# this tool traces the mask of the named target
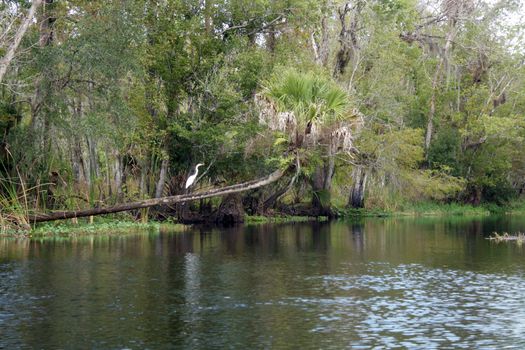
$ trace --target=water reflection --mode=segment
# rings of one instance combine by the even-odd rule
[[[524,249],[512,244],[493,244],[483,238],[494,230],[514,232],[522,229],[525,219],[509,218],[462,219],[386,219],[349,223],[344,222],[236,227],[227,229],[201,228],[183,233],[170,233],[46,240],[39,241],[0,239],[0,348],[160,348],[237,348],[260,347],[342,348],[346,347],[477,348],[525,347]]]

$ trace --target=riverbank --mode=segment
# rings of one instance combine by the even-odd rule
[[[378,209],[350,209],[344,208],[336,211],[339,217],[396,217],[411,216],[415,217],[424,216],[486,216],[496,214],[520,214],[525,213],[525,201],[521,200],[507,203],[503,205],[499,205],[492,203],[488,203],[477,206],[467,204],[453,203],[445,204],[426,202],[408,205],[404,206],[399,209],[390,211]]]
[[[57,237],[71,237],[87,235],[122,235],[131,233],[168,231],[169,232],[184,232],[192,226],[177,223],[152,221],[147,223],[138,222],[130,219],[114,218],[100,218],[92,223],[79,221],[77,224],[70,221],[59,221],[37,225],[28,230],[22,230],[12,229],[3,231],[0,235],[6,237],[34,238]]]
[[[408,206],[399,210],[391,211],[376,209],[343,209],[337,212],[340,217],[394,217],[411,216],[415,217],[422,216],[485,216],[495,212],[495,209],[499,209],[501,208],[496,208],[481,206],[474,207],[476,206],[457,204],[445,204],[425,203],[412,206]],[[504,212],[504,210],[497,210],[497,212]]]
[[[93,223],[86,219],[79,219],[77,224],[67,220],[57,221],[40,224],[33,226],[29,230],[23,229],[11,229],[3,230],[0,235],[5,236],[32,237],[49,237],[58,236],[63,237],[83,235],[106,234],[104,235],[122,234],[153,231],[183,232],[192,226],[170,221],[152,221],[144,223],[133,220],[130,215],[115,215],[95,217]],[[494,214],[520,214],[525,213],[525,201],[515,201],[502,206],[487,204],[476,206],[454,203],[447,204],[429,203],[420,203],[406,206],[394,211],[375,209],[358,209],[334,208],[334,214],[335,218],[352,220],[367,217],[439,217],[454,216],[477,217],[486,216]],[[284,223],[316,221],[328,221],[329,217],[325,216],[316,217],[308,216],[273,215],[269,216],[254,216],[246,215],[244,223],[250,225],[270,223]]]

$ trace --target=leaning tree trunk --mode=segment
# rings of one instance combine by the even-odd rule
[[[284,187],[280,189],[275,192],[262,203],[262,213],[264,213],[270,208],[274,206],[278,200],[280,198],[292,189],[298,178],[300,173],[300,164],[299,157],[296,157],[296,171],[288,184]]]
[[[288,185],[279,189],[273,193],[265,200],[264,201],[261,206],[261,210],[260,214],[264,214],[265,213],[271,208],[275,206],[279,198],[281,198],[284,194],[288,192],[291,187],[291,186]]]
[[[265,186],[278,180],[282,177],[285,171],[281,170],[277,170],[266,177],[259,179],[239,184],[224,187],[203,192],[194,193],[143,200],[135,202],[119,204],[111,207],[86,209],[86,210],[56,212],[45,214],[33,214],[28,216],[28,221],[33,223],[73,218],[83,217],[113,213],[138,209],[161,205],[170,205],[183,202],[193,201],[201,199],[243,192]]]
[[[12,43],[8,49],[5,55],[0,61],[0,83],[2,82],[7,69],[14,57],[17,49],[20,44],[23,37],[29,26],[32,22],[34,16],[38,7],[42,4],[42,0],[33,0],[32,4],[27,14],[22,23],[15,34],[14,39]]]

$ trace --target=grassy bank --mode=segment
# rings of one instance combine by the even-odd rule
[[[498,205],[490,203],[477,206],[466,204],[454,203],[444,204],[428,202],[406,205],[395,211],[388,211],[377,209],[340,209],[338,212],[341,217],[377,217],[424,216],[485,216],[493,214],[516,214],[525,213],[525,201],[516,201],[510,202],[504,205]]]
[[[430,202],[426,203],[421,203],[408,206],[401,211],[395,214],[399,215],[416,216],[485,216],[495,212],[502,212],[500,207],[493,205],[488,205],[474,206],[467,204],[452,203],[446,204],[433,203]]]
[[[160,222],[152,221],[148,223],[137,222],[130,216],[126,214],[94,217],[93,223],[86,219],[79,219],[77,224],[69,220],[64,220],[39,224],[31,228],[16,226],[2,229],[0,235],[7,236],[30,237],[64,237],[84,235],[94,235],[99,234],[104,235],[123,234],[143,232],[181,232],[186,230],[191,226],[169,222]],[[443,204],[429,202],[406,205],[395,211],[388,211],[377,209],[336,209],[338,216],[342,218],[377,217],[440,217],[453,216],[476,217],[485,216],[493,214],[525,214],[525,200],[510,202],[505,205],[486,204],[478,206],[457,203]],[[285,215],[263,216],[252,216],[246,215],[245,224],[284,223],[318,221],[327,221],[328,217],[290,216]]]
[[[166,222],[159,222],[153,221],[146,223],[139,222],[128,219],[110,217],[106,218],[100,218],[91,223],[87,221],[79,221],[77,224],[70,221],[57,221],[38,225],[29,230],[14,230],[16,229],[5,230],[1,235],[33,238],[42,237],[71,237],[85,235],[119,235],[144,232],[183,232],[191,226],[181,224]]]
[[[90,223],[87,219],[79,219],[78,223],[74,223],[70,220],[63,220],[39,224],[30,228],[8,228],[0,232],[0,236],[37,238],[54,237],[72,237],[86,235],[120,235],[132,233],[149,232],[184,232],[192,226],[166,221],[163,222],[153,221],[146,223],[135,221],[132,218],[125,215],[113,215],[115,216],[95,217],[94,223]],[[327,221],[328,217],[286,216],[247,216],[245,218],[245,224],[283,223],[298,222],[321,221]]]

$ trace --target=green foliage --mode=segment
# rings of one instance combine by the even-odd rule
[[[459,175],[458,169],[461,151],[460,138],[458,130],[453,128],[446,128],[438,131],[428,152],[428,160],[432,167],[437,169],[452,170],[456,171],[455,175]]]
[[[394,211],[406,201],[422,201],[431,200],[440,201],[452,199],[465,188],[465,181],[461,178],[450,174],[450,168],[443,167],[435,169],[428,169],[420,168],[424,161],[423,137],[421,129],[404,128],[399,130],[393,130],[382,133],[368,131],[364,132],[357,146],[368,165],[373,170],[370,188],[366,204],[367,208],[379,208],[390,211]]]
[[[0,134],[4,135],[8,134],[10,129],[15,126],[17,122],[21,119],[21,115],[12,104],[4,103],[0,103]]]
[[[286,111],[293,111],[302,123],[313,122],[320,123],[334,121],[341,118],[347,114],[350,106],[348,94],[328,78],[313,72],[302,73],[295,70],[285,70],[284,72],[278,71],[266,85],[265,90],[266,95],[276,102],[281,110]]]

